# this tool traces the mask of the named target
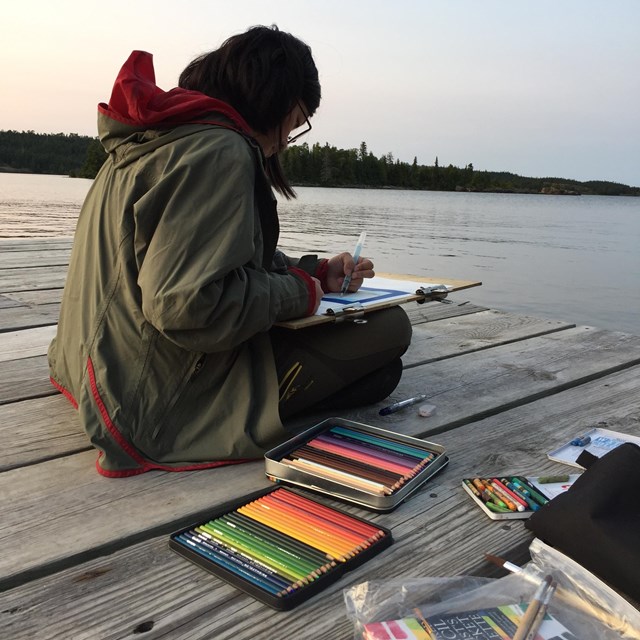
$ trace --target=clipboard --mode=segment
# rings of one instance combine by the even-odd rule
[[[299,329],[331,322],[361,322],[366,320],[366,313],[414,301],[421,303],[431,301],[445,302],[449,293],[481,285],[481,281],[468,281],[442,278],[434,279],[425,277],[382,273],[365,281],[364,285],[355,293],[342,295],[338,293],[325,294],[315,315],[276,323],[277,326],[292,329]]]

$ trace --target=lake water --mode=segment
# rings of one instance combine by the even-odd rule
[[[557,196],[311,188],[298,188],[298,200],[280,203],[281,247],[292,256],[310,252],[327,255],[353,249],[360,231],[368,231],[363,255],[371,256],[380,272],[406,273],[433,279],[441,277],[483,281],[483,286],[453,294],[450,298],[457,302],[468,301],[489,307],[640,335],[640,198],[592,196]],[[73,235],[76,218],[91,181],[55,176],[0,174],[0,237],[57,237]]]

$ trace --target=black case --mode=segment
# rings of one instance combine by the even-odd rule
[[[640,580],[637,575],[640,564],[640,499],[638,495],[640,484],[640,447],[633,443],[625,443],[599,458],[585,451],[576,462],[587,469],[565,493],[556,497],[526,521],[525,526],[546,543],[556,548],[637,602],[640,602]]]
[[[175,552],[258,600],[277,610],[289,610],[304,602],[338,580],[346,572],[359,566],[391,545],[393,541],[390,530],[314,499],[307,494],[291,488],[277,486],[264,489],[223,504],[214,510],[209,517],[173,533],[169,540],[169,547]],[[384,535],[354,557],[344,562],[340,562],[314,581],[291,594],[280,597],[273,595],[225,568],[193,551],[176,539],[179,535],[236,509],[267,494],[277,490],[290,492],[322,505],[335,511],[379,529]]]

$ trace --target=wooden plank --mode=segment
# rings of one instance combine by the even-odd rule
[[[432,362],[406,370],[397,388],[387,401],[352,412],[353,419],[365,422],[375,419],[378,426],[421,437],[430,436],[538,399],[552,395],[602,376],[640,363],[640,337],[585,327],[578,327],[533,338]],[[395,401],[415,396],[425,392],[428,397],[425,402],[436,406],[435,414],[427,418],[420,417],[415,406],[384,417],[377,416],[377,410]]]
[[[234,465],[210,470],[177,473],[165,472],[151,472],[121,480],[106,479],[95,471],[96,452],[88,451],[0,473],[0,494],[3,507],[13,509],[0,523],[0,540],[28,534],[33,544],[23,545],[0,559],[0,591],[13,583],[31,579],[40,572],[55,570],[86,559],[98,549],[105,553],[188,523],[194,516],[234,495],[240,495],[268,486],[262,461],[244,464],[240,474]],[[33,530],[33,522],[47,522],[39,531]],[[74,545],[60,544],[60,540],[68,539],[71,534]]]
[[[0,334],[0,362],[46,354],[49,345],[52,339],[56,334],[56,326],[50,326],[17,331],[7,332]]]
[[[18,269],[0,269],[0,292],[4,293],[16,291],[59,288],[63,288],[65,283],[67,268],[66,266],[42,267],[33,267]]]
[[[339,412],[342,416],[366,423],[370,423],[411,435],[425,436],[437,433],[565,389],[640,361],[640,338],[581,327],[512,342],[520,329],[525,339],[528,330],[538,331],[542,325],[484,312],[475,317],[466,315],[459,330],[468,334],[462,342],[457,329],[445,326],[438,330],[438,323],[429,326],[431,339],[414,341],[409,352],[409,361],[427,363],[406,369],[398,387],[389,399],[376,405]],[[0,405],[56,393],[49,381],[46,356],[36,356],[20,362],[0,362]],[[437,406],[435,414],[428,418],[418,417],[416,406],[385,417],[378,416],[378,410],[394,401],[414,396],[426,392],[430,398],[424,402]],[[46,437],[48,422],[25,417],[20,413],[12,413],[3,423],[9,438],[13,431],[28,433],[30,427],[36,441]],[[75,418],[57,422],[56,450],[52,455],[63,455],[63,443],[75,443],[70,437],[76,430]],[[295,422],[301,429],[335,413],[334,411],[301,417]],[[471,335],[478,342],[494,339],[497,344],[489,350],[466,342]],[[37,445],[30,448],[29,463],[37,462],[43,450]],[[28,463],[23,456],[5,459],[5,467]],[[471,345],[460,355],[461,343]],[[592,357],[594,350],[602,355],[596,359]],[[473,321],[469,327],[465,324],[471,317]]]
[[[70,257],[70,249],[44,248],[40,250],[16,251],[8,251],[1,256],[0,263],[0,268],[4,269],[9,268],[18,268],[48,266],[68,266]]]
[[[445,304],[434,301],[429,303],[419,304],[408,304],[403,306],[413,326],[428,322],[436,321],[452,317],[456,317],[488,310],[488,308],[470,303],[459,295],[449,298],[451,304]]]
[[[37,327],[56,325],[59,319],[60,308],[60,304],[50,304],[33,307],[18,307],[0,310],[0,332],[17,331]]]
[[[0,405],[27,399],[51,395],[58,393],[51,384],[49,380],[47,356],[37,356],[18,360],[11,360],[0,363]]]
[[[2,512],[6,514],[0,527],[0,535],[24,533],[34,518],[45,517],[48,523],[46,530],[30,532],[35,544],[0,560],[0,576],[6,576],[8,581],[26,579],[32,571],[41,570],[46,563],[51,568],[69,562],[69,553],[82,556],[95,548],[113,547],[138,538],[145,531],[148,536],[168,522],[176,525],[209,505],[222,502],[233,495],[241,495],[265,485],[263,464],[259,462],[243,465],[241,475],[234,466],[214,470],[176,474],[153,472],[120,481],[109,480],[97,475],[93,467],[95,452],[85,452],[0,474],[0,493],[4,503]],[[579,431],[581,427],[573,417],[571,423],[563,432],[557,419],[525,438],[519,434],[514,446],[522,447],[528,438],[535,440],[537,451],[545,433],[552,435],[549,446],[553,446],[571,428]],[[616,377],[608,376],[609,382],[599,382],[611,397],[616,397],[622,407],[638,407],[638,394],[620,393],[624,386]],[[76,535],[78,542],[71,553],[67,547],[59,548],[57,541],[67,531],[80,528],[86,519],[93,524]],[[572,406],[574,415],[583,411],[582,404],[592,406],[592,393],[581,389],[569,392],[583,399],[573,405],[567,401],[561,403],[565,410]],[[485,456],[488,461],[501,449],[483,433],[482,442],[491,445]],[[129,522],[128,517],[135,513],[145,514],[144,528],[137,522]],[[437,442],[448,443],[462,430],[456,429],[453,436],[440,434]],[[518,409],[534,422],[536,417],[529,405]],[[553,405],[559,396],[550,396],[537,406]],[[634,385],[638,383],[638,367],[629,375]],[[614,401],[606,404],[607,416],[614,412]],[[497,425],[504,424],[507,419],[502,415],[494,419]],[[501,429],[502,439],[507,432],[514,438],[514,429]],[[590,414],[590,421],[604,412],[602,406],[598,412]],[[384,426],[381,419],[369,423]],[[471,451],[478,460],[479,451]],[[623,373],[619,380],[626,380]]]
[[[0,356],[0,404],[19,401],[32,397],[37,397],[50,394],[48,366],[46,357],[39,358],[35,356],[31,362],[25,362],[23,366],[18,366],[3,362]],[[446,353],[446,339],[443,334],[440,346],[440,353]],[[40,311],[41,307],[36,311],[32,312],[44,322],[46,317]],[[30,322],[34,322],[35,315],[21,313],[17,314],[27,318]],[[3,310],[0,314],[0,331],[2,331],[3,321],[3,314],[8,314],[10,310]],[[36,329],[44,334],[49,331],[53,337],[53,327]],[[457,346],[455,342],[450,342],[451,354],[457,353]],[[48,347],[48,341],[42,344],[42,349],[40,353],[44,356]],[[25,334],[25,342],[29,342],[29,335],[28,330]]]
[[[403,358],[404,367],[411,367],[441,359],[484,349],[575,327],[569,323],[507,313],[494,310],[485,310],[474,314],[454,317],[437,323],[419,324],[413,326],[413,335],[410,348]]]
[[[24,304],[16,300],[12,299],[6,295],[0,295],[0,310],[2,310],[13,307],[23,307]]]
[[[54,289],[46,289],[26,291],[9,292],[3,296],[5,297],[14,300],[22,304],[31,305],[47,305],[58,304],[62,301],[63,288],[56,288]]]
[[[516,335],[525,339],[530,331],[537,332],[546,326],[545,322],[538,323],[507,314],[480,312],[477,317],[465,316],[458,326],[451,320],[444,323],[430,323],[417,328],[405,362],[413,363],[446,358],[462,353],[461,345],[466,345],[466,351],[472,351],[485,347],[487,342],[494,340],[494,345],[515,340]],[[5,469],[24,464],[33,464],[46,454],[44,459],[77,450],[77,443],[73,436],[77,432],[76,417],[70,414],[66,419],[56,421],[55,434],[51,443],[51,451],[44,451],[39,445],[50,432],[49,413],[45,411],[41,419],[34,418],[31,411],[12,411],[6,409],[0,413],[5,418],[0,421],[0,448],[4,444],[6,455],[3,462]],[[5,335],[0,334],[0,403],[8,404],[26,399],[30,394],[38,396],[55,393],[48,380],[48,368],[46,358],[36,358],[29,363],[29,369],[14,365],[7,371],[3,371],[2,362],[22,356],[45,355],[51,338],[56,334],[54,326],[40,329],[27,330]],[[28,447],[26,440],[23,454],[7,443],[15,432],[33,435],[34,443]],[[377,410],[369,408],[364,415],[361,410],[354,414],[365,421],[377,418]],[[46,407],[48,398],[42,398],[36,406]],[[315,417],[305,417],[302,424],[309,425]],[[565,325],[550,323],[553,329]],[[328,414],[315,416],[319,421]],[[411,424],[408,430],[415,429],[416,424]],[[425,422],[419,421],[419,426],[424,427]],[[404,392],[402,385],[398,392]],[[64,449],[67,443],[71,449]]]
[[[41,251],[45,248],[51,250],[70,250],[72,245],[73,239],[70,237],[57,237],[55,238],[4,238],[0,239],[0,256],[4,256],[6,253],[13,252],[36,251]]]
[[[640,379],[640,366],[449,432],[439,438],[452,459],[448,467],[395,511],[387,514],[376,514],[340,504],[341,507],[393,529],[394,545],[299,608],[285,613],[272,611],[170,552],[165,534],[4,593],[4,610],[11,612],[0,617],[0,631],[12,639],[19,630],[27,636],[125,638],[143,623],[152,628],[154,638],[266,639],[308,637],[309,624],[313,622],[313,637],[330,640],[349,637],[352,631],[345,612],[342,589],[367,580],[392,580],[424,576],[481,575],[502,575],[484,561],[484,552],[501,555],[519,564],[527,559],[525,551],[533,536],[518,522],[491,521],[473,504],[459,485],[462,477],[475,474],[523,473],[528,474],[567,472],[570,468],[548,460],[545,453],[595,422],[621,432],[639,434],[640,399],[636,393]],[[97,514],[91,507],[95,494],[87,502],[86,487],[81,486],[74,505],[86,505],[84,525],[101,529],[106,521],[120,527],[115,514]],[[68,539],[71,531],[76,551],[83,540],[71,521],[66,536],[61,530],[62,522],[53,517],[50,537]],[[125,513],[140,529],[148,523],[149,509]],[[164,483],[165,491],[175,495],[175,475]],[[115,484],[128,485],[129,481],[106,481],[106,492]],[[233,496],[242,495],[242,487],[232,487]],[[213,509],[216,502],[212,495],[206,504]],[[34,545],[40,542],[39,531],[34,531]],[[227,478],[216,478],[213,488]],[[111,614],[116,601],[118,616]]]
[[[60,394],[56,395],[0,405],[0,472],[20,466],[29,465],[85,450],[91,449],[90,443],[79,421],[76,411],[65,397]]]

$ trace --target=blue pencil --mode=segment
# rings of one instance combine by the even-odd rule
[[[175,538],[202,556],[214,562],[235,574],[245,579],[255,586],[267,591],[273,595],[281,596],[283,591],[258,575],[255,571],[251,571],[242,566],[238,563],[224,558],[219,552],[208,549],[194,541],[184,534],[181,534]]]
[[[254,572],[259,576],[271,582],[276,586],[284,590],[291,590],[292,584],[290,580],[269,567],[260,564],[251,558],[239,552],[203,535],[192,530],[182,533],[193,541],[204,546],[208,550],[218,553],[231,561],[234,561],[248,570]]]
[[[367,434],[357,431],[339,426],[333,426],[329,431],[366,442],[383,446],[389,449],[417,457],[424,458],[431,454],[427,451],[402,443],[396,442],[372,435]]]

